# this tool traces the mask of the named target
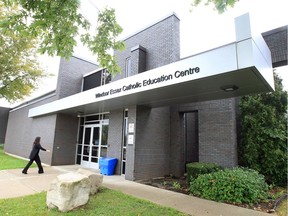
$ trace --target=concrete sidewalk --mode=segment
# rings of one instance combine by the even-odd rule
[[[234,206],[201,199],[195,197],[182,194],[130,181],[125,180],[123,176],[114,175],[112,176],[104,176],[103,186],[112,189],[121,191],[132,196],[147,200],[160,205],[170,207],[176,209],[189,215],[198,216],[264,216],[273,215]],[[37,168],[30,168],[27,175],[21,174],[21,169],[7,170],[0,171],[0,199],[24,196],[37,193],[48,190],[51,182],[58,175],[75,171],[82,166],[75,165],[71,166],[66,166],[44,167],[45,174],[37,174]]]

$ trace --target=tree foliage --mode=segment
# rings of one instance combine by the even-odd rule
[[[115,39],[122,30],[121,26],[117,24],[116,20],[115,11],[114,9],[107,9],[106,7],[105,12],[100,12],[98,18],[98,23],[97,30],[98,34],[96,36],[92,36],[89,34],[82,35],[81,39],[84,43],[88,45],[89,49],[91,50],[93,54],[98,54],[99,59],[99,63],[107,68],[110,73],[114,74],[120,72],[120,68],[116,62],[116,56],[110,55],[107,51],[119,50],[123,50],[125,47],[123,42],[117,41]]]
[[[207,5],[212,5],[210,4],[214,5],[214,8],[220,13],[222,13],[226,11],[228,7],[234,7],[235,3],[239,1],[240,0],[193,0],[192,3],[192,7],[196,7],[197,6],[202,2],[204,2],[206,6]]]
[[[241,114],[240,118],[241,124],[241,131],[240,154],[239,162],[243,165],[256,170],[263,174],[267,178],[268,182],[278,184],[286,184],[287,180],[287,102],[287,92],[283,90],[282,81],[275,73],[275,92],[269,93],[246,96],[242,97],[240,103],[240,110]]]
[[[37,87],[37,83],[39,79],[45,76],[43,72],[38,63],[36,56],[36,50],[37,42],[36,38],[31,35],[22,35],[12,29],[8,28],[0,28],[0,98],[4,98],[11,102],[18,99],[22,99]],[[2,3],[0,3],[0,20],[4,20],[7,15],[9,17],[10,11],[5,10]]]
[[[6,18],[2,23],[3,28],[9,28],[13,29],[22,35],[32,35],[36,37],[40,40],[40,47],[39,51],[43,54],[47,52],[50,55],[55,55],[68,58],[72,56],[73,48],[76,44],[75,38],[78,33],[79,25],[85,29],[89,29],[89,23],[82,15],[77,12],[80,2],[76,0],[35,0],[31,1],[23,0],[4,0],[5,6],[8,8],[14,7],[19,9],[13,13],[6,17]]]
[[[80,36],[85,44],[88,44],[91,51],[97,55],[102,67],[109,67],[115,72],[119,72],[119,68],[112,68],[116,65],[110,61],[114,59],[109,49],[113,49],[116,50],[124,48],[124,43],[116,40],[117,38],[122,31],[122,30],[115,17],[115,10],[106,8],[98,13],[98,25],[93,36],[89,35],[91,25],[87,19],[79,12],[80,4],[80,0],[35,0],[31,1],[23,0],[4,0],[5,5],[7,8],[14,7],[19,7],[17,13],[10,15],[6,20],[2,22],[4,27],[13,29],[23,35],[30,34],[37,37],[40,41],[40,46],[39,50],[42,54],[47,53],[52,56],[57,55],[68,59],[72,56],[74,47],[77,45],[76,36]],[[100,43],[103,47],[100,49],[93,48],[100,45],[97,44]],[[94,19],[97,20],[97,12]]]
[[[123,42],[117,41],[117,38],[122,31],[122,29],[117,22],[115,16],[115,10],[107,8],[99,12],[97,19],[97,12],[94,19],[99,21],[97,28],[92,32],[90,22],[79,12],[80,4],[80,0],[35,0],[31,1],[23,0],[3,0],[1,4],[2,13],[0,22],[1,40],[2,49],[7,51],[1,53],[1,77],[2,79],[0,96],[12,101],[22,98],[30,93],[36,86],[37,81],[39,77],[43,76],[34,58],[36,50],[42,54],[47,54],[50,56],[59,56],[68,59],[72,56],[74,48],[77,44],[76,38],[80,36],[81,40],[86,44],[97,57],[101,67],[107,68],[110,73],[117,73],[121,69],[117,66],[115,57],[111,54],[110,50],[121,50],[125,47]],[[13,70],[8,68],[14,66]],[[25,67],[22,65],[26,62]],[[7,59],[9,55],[11,59]],[[29,70],[26,68],[30,66]]]

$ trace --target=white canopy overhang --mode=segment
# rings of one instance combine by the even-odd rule
[[[209,100],[220,99],[245,95],[255,93],[274,91],[274,81],[270,51],[261,35],[252,36],[249,19],[249,14],[236,18],[236,42],[186,58],[174,63],[148,71],[95,88],[49,103],[33,108],[29,110],[29,117],[34,117],[56,113],[67,113],[75,115],[80,112],[84,114],[104,112],[121,108],[126,108],[133,105],[143,105],[153,107],[165,106],[173,104],[186,103]]]

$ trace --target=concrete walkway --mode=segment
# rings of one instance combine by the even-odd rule
[[[251,210],[248,209],[201,199],[191,196],[145,185],[130,181],[125,180],[123,176],[114,175],[112,176],[104,176],[103,186],[112,189],[121,191],[132,196],[147,200],[160,205],[174,208],[189,215],[198,216],[263,216],[274,215]],[[0,171],[0,199],[4,199],[29,195],[44,191],[47,191],[52,181],[56,176],[65,173],[75,171],[82,166],[75,165],[71,166],[64,166],[44,167],[45,174],[37,174],[37,168],[30,168],[27,175],[22,174],[21,169],[5,170]]]

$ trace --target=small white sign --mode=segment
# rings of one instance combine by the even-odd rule
[[[134,143],[134,135],[128,135],[128,143],[129,145],[133,145]]]
[[[134,133],[134,123],[129,123],[128,133],[129,132],[130,133]]]

